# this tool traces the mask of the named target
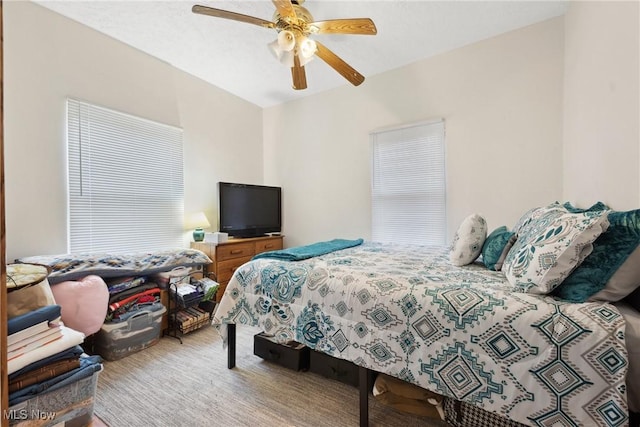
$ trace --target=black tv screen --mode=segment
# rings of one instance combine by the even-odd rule
[[[235,237],[254,237],[261,236],[267,233],[279,233],[281,229],[281,187],[218,182],[219,202],[219,211],[220,231]]]

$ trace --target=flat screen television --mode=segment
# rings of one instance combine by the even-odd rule
[[[255,237],[264,235],[268,233],[279,233],[281,229],[281,187],[219,182],[218,186],[220,231],[235,237]]]

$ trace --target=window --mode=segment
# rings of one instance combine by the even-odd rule
[[[166,249],[184,246],[183,213],[183,171],[182,130],[108,109],[69,99],[67,103],[68,128],[69,210],[69,252],[76,253],[134,252]]]
[[[443,246],[446,242],[446,188],[445,183],[444,120],[424,123],[370,133],[372,145],[372,240],[393,243],[435,245]]]

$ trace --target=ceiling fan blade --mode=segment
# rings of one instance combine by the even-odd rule
[[[309,27],[312,33],[319,34],[350,34],[373,35],[377,34],[377,29],[373,21],[368,18],[358,18],[354,19],[341,19],[321,21],[314,22],[309,24]]]
[[[316,55],[319,57],[355,86],[357,86],[364,82],[365,78],[358,72],[334,53],[319,42],[316,41],[317,48]]]
[[[299,59],[297,55],[294,55],[294,65],[291,69],[293,82],[293,89],[297,90],[307,89],[306,75],[304,67],[300,65]]]
[[[194,13],[216,17],[238,21],[256,25],[268,28],[276,28],[274,23],[263,19],[241,14],[224,10],[212,8],[200,5],[194,5],[192,8],[192,12]]]
[[[292,4],[290,0],[272,0],[272,1],[276,8],[278,13],[284,18],[296,18],[296,14]]]

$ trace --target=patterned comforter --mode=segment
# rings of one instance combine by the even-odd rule
[[[35,256],[20,258],[15,261],[19,263],[30,263],[48,266],[51,270],[48,279],[50,284],[55,284],[65,280],[74,280],[91,274],[98,275],[104,278],[121,277],[129,275],[134,276],[150,275],[181,267],[193,267],[206,265],[212,262],[208,256],[199,250],[189,249],[176,249],[151,252],[143,252],[127,254],[70,254]]]
[[[602,303],[577,304],[561,302],[550,297],[514,292],[502,273],[488,270],[480,263],[462,267],[451,266],[446,249],[417,246],[384,245],[368,242],[360,246],[297,262],[260,259],[249,262],[237,270],[230,282],[213,320],[214,324],[232,323],[259,326],[282,341],[295,340],[317,350],[402,379],[443,395],[475,405],[526,425],[551,426],[623,426],[628,424],[625,379],[628,362],[624,336],[625,322],[615,307]]]

